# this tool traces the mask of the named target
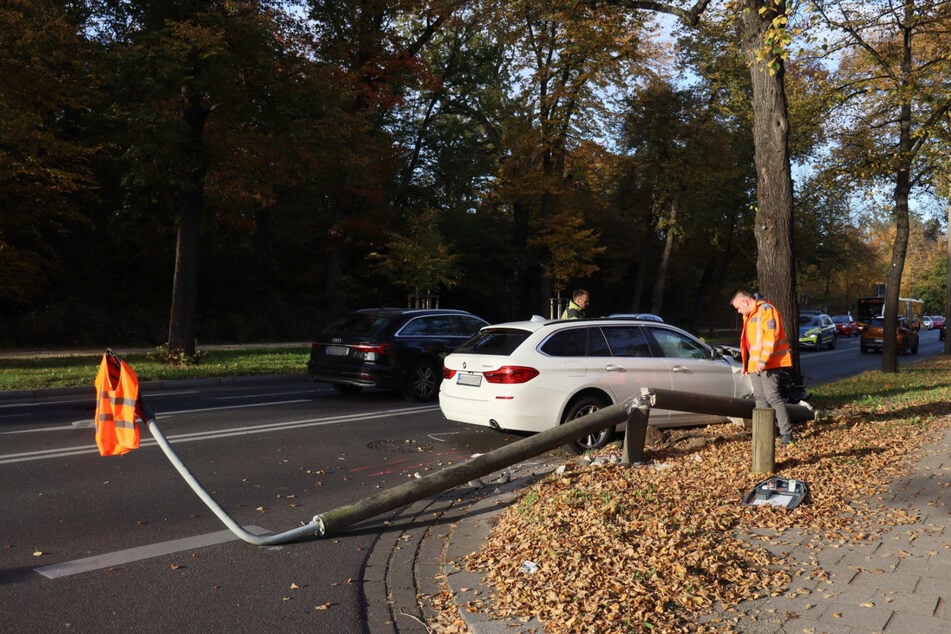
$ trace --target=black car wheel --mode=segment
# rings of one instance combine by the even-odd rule
[[[831,340],[828,345],[829,350],[833,350],[836,348],[837,342],[837,336],[833,333]]]
[[[606,398],[590,395],[576,400],[569,405],[562,419],[562,424],[597,411],[612,404]],[[569,452],[580,455],[588,451],[604,447],[614,439],[614,428],[606,428],[598,432],[589,434],[581,439],[568,443],[564,446]]]
[[[407,385],[404,391],[404,397],[411,402],[426,402],[435,400],[442,377],[441,371],[433,362],[422,360],[415,363],[409,375]]]

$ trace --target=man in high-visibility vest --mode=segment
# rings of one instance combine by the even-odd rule
[[[589,302],[590,297],[588,292],[583,289],[578,289],[573,292],[572,299],[569,303],[567,308],[562,312],[561,319],[580,319],[585,317],[585,310]]]
[[[780,312],[772,304],[745,291],[739,291],[733,298],[732,305],[744,318],[740,344],[743,372],[750,377],[757,408],[771,407],[774,411],[782,445],[789,445],[793,442],[791,425],[785,403],[780,391],[780,375],[784,368],[792,368],[792,356]]]

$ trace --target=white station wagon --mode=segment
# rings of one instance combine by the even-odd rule
[[[643,386],[734,398],[753,397],[749,379],[734,359],[675,326],[661,322],[631,319],[546,320],[537,316],[531,320],[487,326],[445,358],[438,402],[446,420],[514,431],[539,432],[639,394]],[[725,421],[722,417],[652,408],[648,423],[657,426],[683,426]],[[614,431],[609,429],[576,442],[569,447],[578,453],[603,446],[613,439]]]

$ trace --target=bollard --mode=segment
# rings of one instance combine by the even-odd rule
[[[650,405],[644,400],[640,400],[630,411],[625,430],[623,445],[622,464],[629,465],[636,462],[644,462],[644,450],[650,410]]]
[[[754,408],[752,412],[752,473],[772,473],[775,468],[774,426],[775,420],[775,411],[771,408]]]

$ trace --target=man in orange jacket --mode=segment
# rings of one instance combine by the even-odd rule
[[[750,376],[757,408],[771,407],[775,412],[781,444],[788,445],[792,443],[792,431],[787,410],[779,388],[780,375],[783,369],[792,367],[792,355],[780,313],[771,303],[755,297],[746,291],[738,291],[733,298],[732,305],[744,318],[740,344],[743,372]]]

